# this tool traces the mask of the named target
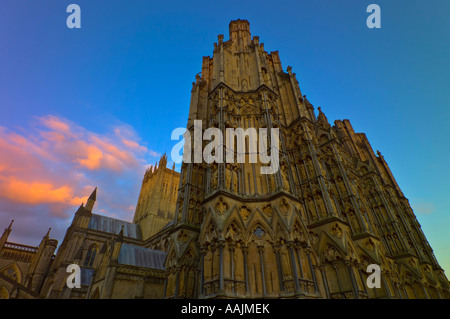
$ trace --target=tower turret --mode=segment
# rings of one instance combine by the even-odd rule
[[[93,191],[88,200],[86,205],[85,209],[91,212],[92,212],[92,210],[96,201],[97,189],[97,187],[95,187],[94,191]]]
[[[12,230],[12,225],[14,222],[14,220],[12,220],[9,226],[4,231],[4,232],[0,238],[0,250],[7,241],[10,234]]]

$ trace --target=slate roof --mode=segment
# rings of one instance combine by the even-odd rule
[[[147,268],[157,269],[164,270],[164,264],[167,254],[168,253],[161,251],[127,244],[123,243],[121,247],[118,258],[118,263],[121,264],[129,265]]]
[[[88,229],[98,230],[101,231],[113,234],[118,234],[121,230],[123,224],[124,228],[124,234],[123,232],[124,237],[128,237],[136,239],[141,239],[141,233],[139,225],[124,221],[105,216],[93,214],[88,225]]]

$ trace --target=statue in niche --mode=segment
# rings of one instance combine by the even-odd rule
[[[204,273],[205,281],[207,281],[211,280],[212,275],[211,270],[212,257],[212,253],[209,249],[204,258]]]
[[[271,189],[271,190],[269,191],[274,192],[276,188],[275,186],[275,182],[274,175],[267,175],[269,176]]]
[[[316,195],[316,202],[318,207],[319,213],[320,216],[323,217],[327,215],[326,209],[322,198],[320,195]]]
[[[338,210],[336,204],[336,197],[334,196],[334,192],[331,185],[328,189],[328,191],[330,199],[331,204],[335,212],[338,213]]]
[[[226,164],[225,175],[225,187],[229,190],[231,190],[231,183],[232,173],[231,171],[232,169],[230,164]]]
[[[233,180],[232,184],[233,184],[232,190],[236,193],[238,192],[238,172],[239,168],[236,164],[233,168],[232,172],[233,176]]]
[[[192,223],[194,219],[194,215],[196,207],[196,203],[194,199],[192,197],[189,202],[188,218],[188,222],[191,223]]]
[[[180,220],[182,215],[183,206],[184,198],[183,193],[181,193],[178,199],[177,205],[178,207],[177,216],[177,220]]]
[[[174,295],[174,288],[175,276],[176,276],[174,271],[170,271],[170,273],[168,277],[167,291],[167,295],[170,296]]]
[[[238,238],[239,234],[239,230],[237,226],[233,224],[231,224],[227,229],[227,234],[226,232],[225,238],[228,239],[228,238],[234,241]]]
[[[287,172],[287,168],[286,164],[283,164],[281,168],[281,172],[283,183],[283,189],[289,192],[290,191],[290,187]]]
[[[244,79],[241,81],[241,85],[242,91],[246,91],[248,90],[248,86],[247,81],[248,80]]]
[[[284,278],[286,280],[292,279],[290,264],[288,260],[289,256],[288,258],[287,250],[282,248],[281,253],[282,266]]]
[[[211,174],[211,190],[213,190],[217,188],[218,177],[217,174],[217,165],[213,165],[212,167]]]

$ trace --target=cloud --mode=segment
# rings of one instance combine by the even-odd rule
[[[139,192],[140,185],[147,163],[152,162],[157,153],[149,149],[129,125],[121,124],[112,127],[105,133],[93,132],[64,118],[50,115],[35,118],[34,124],[29,127],[13,130],[0,126],[0,227],[8,225],[11,219],[16,219],[15,226],[20,228],[22,235],[27,233],[36,234],[37,230],[32,228],[38,223],[43,226],[54,227],[61,232],[69,224],[78,205],[86,201],[95,186],[99,187],[96,208],[103,213],[118,218],[128,219],[132,216]],[[19,226],[21,221],[27,224]]]
[[[33,205],[45,203],[49,204],[54,203],[59,203],[72,205],[76,205],[86,201],[87,197],[77,197],[73,195],[73,188],[67,185],[59,187],[53,185],[49,183],[31,182],[19,180],[13,176],[7,178],[0,175],[0,190],[1,196],[10,200]]]

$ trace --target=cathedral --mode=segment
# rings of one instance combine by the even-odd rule
[[[0,298],[63,298],[67,299],[150,298],[242,298],[325,299],[450,299],[450,285],[432,250],[408,201],[399,187],[387,163],[379,151],[374,152],[365,134],[355,132],[349,120],[336,120],[332,126],[320,107],[316,110],[302,92],[291,66],[284,71],[277,51],[267,52],[257,36],[251,36],[249,21],[236,19],[229,24],[229,40],[219,35],[211,57],[203,57],[201,71],[193,82],[187,129],[194,136],[194,121],[202,121],[202,131],[215,127],[223,132],[231,128],[276,128],[279,132],[279,148],[269,148],[278,152],[279,168],[274,174],[261,174],[261,168],[267,165],[261,161],[251,162],[248,144],[242,154],[223,145],[218,145],[234,157],[244,156],[245,162],[182,162],[180,173],[167,167],[167,156],[163,155],[158,163],[146,170],[132,223],[95,214],[96,191],[78,208],[60,246],[47,232],[37,248],[7,241],[13,228],[11,223],[0,238]],[[69,264],[80,265],[81,283],[80,288],[70,288],[66,285]],[[381,270],[379,288],[367,287],[369,265],[378,265]],[[269,138],[269,147],[275,142]]]

